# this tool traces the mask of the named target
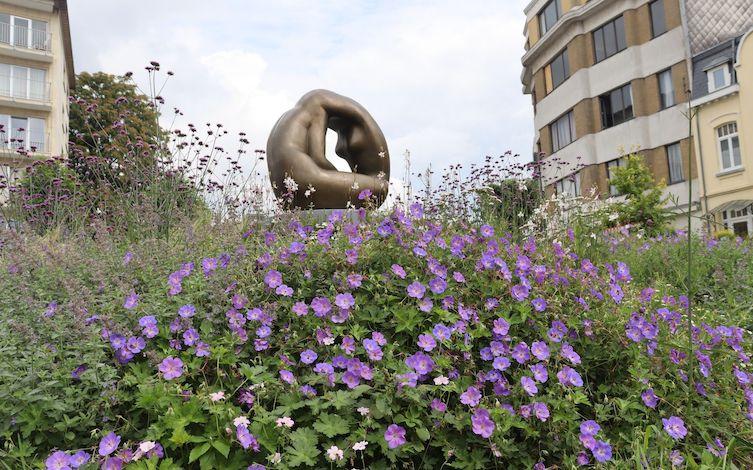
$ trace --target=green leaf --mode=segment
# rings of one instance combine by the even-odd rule
[[[415,430],[417,435],[422,441],[426,441],[429,440],[431,436],[428,430],[424,427],[419,427]]]
[[[316,446],[318,442],[316,432],[309,428],[300,428],[290,434],[292,445],[287,447],[285,453],[288,459],[288,465],[291,467],[297,467],[303,464],[310,466],[316,465],[316,458],[320,453]]]
[[[347,434],[349,430],[349,424],[347,420],[338,415],[328,414],[322,414],[314,424],[314,429],[330,438],[342,434]]]
[[[211,442],[212,446],[226,458],[228,457],[230,450],[230,445],[224,441],[216,440],[215,440]]]
[[[210,443],[204,443],[204,444],[194,447],[191,451],[189,455],[189,464],[195,461],[203,455],[208,451],[210,447]]]

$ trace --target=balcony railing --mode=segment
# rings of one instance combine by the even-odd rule
[[[29,141],[25,140],[26,136],[22,135],[18,135],[14,137],[8,138],[4,133],[0,133],[0,153],[9,151],[23,153],[45,153],[47,140],[44,135],[38,136],[33,136]]]
[[[50,90],[50,82],[28,79],[24,79],[12,78],[6,75],[0,75],[0,96],[18,99],[23,99],[42,102],[49,102]]]
[[[31,29],[27,27],[15,25],[11,25],[7,23],[0,23],[0,44],[5,44],[18,47],[42,51],[51,51],[51,34],[44,30]]]

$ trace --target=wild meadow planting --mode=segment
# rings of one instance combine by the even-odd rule
[[[752,342],[753,268],[749,242],[729,237],[690,239],[691,264],[687,264],[688,233],[621,223],[619,208],[535,194],[535,165],[498,167],[493,160],[467,171],[450,167],[444,185],[378,209],[368,206],[364,209],[321,213],[263,210],[249,180],[239,179],[233,169],[262,155],[239,152],[219,171],[225,152],[214,139],[221,126],[202,131],[191,125],[186,132],[170,130],[170,154],[158,142],[126,141],[114,151],[118,164],[104,158],[104,149],[74,150],[76,166],[55,161],[37,165],[12,191],[8,211],[18,223],[0,235],[0,467],[64,469],[291,468],[478,468],[748,468],[753,466],[753,395]],[[91,132],[121,134],[124,120],[114,119]],[[93,117],[99,105],[82,99],[79,105]]]

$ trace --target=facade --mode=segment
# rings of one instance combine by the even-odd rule
[[[535,113],[534,156],[542,162],[542,181],[548,191],[583,195],[594,189],[605,198],[619,196],[609,182],[610,169],[622,164],[624,155],[634,152],[641,154],[658,182],[665,183],[671,207],[679,214],[689,210],[700,216],[698,174],[689,116],[691,58],[693,51],[730,37],[737,29],[753,23],[753,11],[748,0],[532,0],[526,8],[526,51],[523,57],[523,92],[531,95]],[[716,21],[724,4],[735,15],[734,20]],[[688,181],[694,190],[689,198]]]
[[[693,94],[691,104],[695,114],[695,143],[700,173],[700,200],[704,214],[708,216],[709,230],[714,231],[725,228],[740,236],[753,236],[753,28],[745,34],[719,43],[695,55],[692,62],[693,72]]]
[[[16,179],[21,170],[37,159],[67,155],[68,129],[68,95],[74,84],[74,71],[66,0],[0,0],[0,174],[5,181]]]

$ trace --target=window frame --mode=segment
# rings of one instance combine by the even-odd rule
[[[559,52],[555,56],[545,67],[545,89],[546,95],[550,94],[557,88],[570,78],[569,55],[568,48],[567,46]],[[554,68],[553,66],[558,60],[562,62],[563,78],[559,83],[555,83]],[[548,69],[548,75],[546,74]]]
[[[47,145],[47,120],[42,118],[38,118],[26,116],[19,116],[11,114],[0,114],[0,124],[3,132],[0,136],[0,149],[20,150],[21,149],[34,153],[45,153]],[[36,146],[33,151],[31,147],[32,141],[32,120],[41,121],[42,125],[41,130],[41,140],[36,142],[42,144],[41,148]],[[23,145],[19,146],[17,143],[12,141],[19,134],[13,127],[13,119],[26,121],[23,127]]]
[[[619,168],[623,166],[624,156],[619,157],[605,162],[606,169],[607,175],[607,182],[609,185],[609,191],[610,197],[617,197],[621,195],[613,184],[611,184],[611,178],[614,176],[609,173],[611,173],[610,168],[615,167]],[[615,165],[609,165],[613,163]]]
[[[557,23],[561,17],[562,13],[561,11],[560,0],[549,0],[541,9],[537,15],[538,20],[539,34],[540,38],[547,34]],[[555,8],[555,18],[554,22],[550,25],[546,25],[546,10],[553,4]]]
[[[709,94],[714,92],[730,86],[732,81],[732,78],[728,62],[723,63],[725,64],[721,64],[707,70],[706,69],[707,79],[707,83]],[[714,72],[721,69],[723,70],[724,84],[717,87],[714,77]]]
[[[715,130],[717,141],[717,148],[719,160],[720,173],[733,172],[737,170],[743,169],[742,160],[742,153],[740,145],[739,132],[737,124],[737,121],[730,121],[716,127]],[[730,161],[731,166],[727,167],[724,166],[724,161],[722,145],[723,141],[728,141]],[[722,136],[720,132],[723,128],[727,128],[729,126],[734,126],[734,131],[731,131]],[[735,155],[733,142],[737,140],[737,147],[738,151],[737,156],[739,163],[735,166]]]
[[[556,153],[571,144],[577,139],[575,126],[574,113],[573,109],[570,109],[549,124],[549,129],[550,133],[552,154]],[[559,135],[555,131],[555,126],[559,129],[560,122],[567,117],[568,122],[568,129],[570,136],[570,141],[563,145],[559,144],[559,139],[556,139],[559,145],[555,150],[555,135]]]
[[[670,185],[680,183],[686,180],[684,173],[685,169],[684,170],[681,142],[679,141],[665,146],[665,154],[667,163],[669,183]],[[679,159],[679,170],[680,172],[679,179],[673,177],[673,172],[672,170],[673,166],[671,161],[670,148],[677,148]]]
[[[753,236],[753,207],[749,206],[742,209],[734,211],[736,213],[732,215],[731,211],[726,210],[722,212],[722,222],[725,228],[734,232],[734,224],[743,222],[747,224],[747,237]]]
[[[0,95],[15,99],[21,99],[33,101],[48,101],[48,93],[46,88],[47,78],[47,70],[34,67],[16,65],[12,64],[0,63],[0,66],[7,66],[8,70],[7,80],[8,78],[7,95],[4,91],[0,90]],[[35,94],[37,90],[34,89],[33,82],[40,82],[41,86],[41,96]],[[31,79],[35,72],[41,72],[42,77],[42,81]],[[17,82],[23,82],[23,88],[20,92],[16,88]],[[17,73],[21,68],[24,72],[20,78]]]
[[[627,44],[624,20],[624,14],[620,14],[619,16],[615,17],[596,28],[591,33],[592,41],[594,45],[594,63],[597,64],[627,49]],[[614,34],[615,51],[610,54],[607,50],[606,28],[611,26]],[[604,56],[599,58],[599,50],[597,42],[597,33],[599,33],[601,37],[601,45]],[[618,21],[621,25],[621,29],[622,35],[618,34],[617,27]]]
[[[599,96],[599,101],[602,125],[602,130],[617,126],[631,120],[635,117],[633,96],[632,91],[632,81],[621,86],[611,90]],[[614,105],[613,98],[618,90],[621,106],[619,113],[621,117],[618,119],[614,119],[618,114],[614,109]],[[626,91],[630,99],[630,105],[626,107],[625,102]],[[605,102],[609,107],[609,114],[605,109]],[[626,111],[630,108],[630,115],[628,118]],[[610,119],[607,119],[608,115]]]
[[[667,109],[676,105],[677,103],[675,95],[675,91],[672,70],[670,67],[657,73],[657,77],[659,94],[660,110]],[[667,96],[671,98],[670,103],[665,103],[663,98],[664,94],[662,90],[662,76],[665,76],[667,73],[669,77],[669,85],[671,88],[667,94]]]
[[[555,182],[554,186],[556,195],[564,194],[568,194],[568,196],[573,198],[580,196],[580,173],[581,172],[577,171],[567,176],[566,176]],[[565,182],[572,185],[572,187],[574,190],[574,194],[571,194],[565,191]]]
[[[649,10],[651,27],[652,39],[656,38],[664,34],[668,31],[666,16],[666,12],[664,2],[664,0],[654,0],[649,3]],[[661,13],[663,21],[663,30],[657,34],[655,24],[655,17],[654,6],[656,5],[661,5]]]

